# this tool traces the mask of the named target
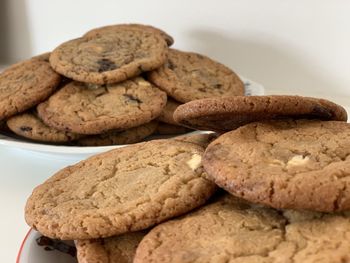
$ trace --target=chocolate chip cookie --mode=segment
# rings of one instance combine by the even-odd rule
[[[166,140],[155,140],[116,149],[94,156],[77,164],[61,170],[41,185],[35,188],[26,205],[25,212],[25,217],[28,224],[46,236],[53,238],[66,239],[85,239],[102,238],[145,229],[168,219],[185,213],[201,205],[212,195],[216,188],[215,184],[204,178],[205,174],[201,165],[201,160],[204,149],[200,146],[192,143]]]
[[[136,143],[141,141],[155,132],[159,123],[155,121],[151,121],[151,122],[132,128],[122,131],[111,131],[106,133],[84,137],[77,141],[77,144],[83,146],[99,146],[114,145],[131,144]]]
[[[34,59],[32,60],[27,60],[16,64],[10,67],[1,73],[0,74],[0,120],[3,120],[11,116],[24,111],[34,106],[44,100],[53,93],[57,86],[59,85],[61,78],[57,73],[53,71],[47,62]]]
[[[115,31],[126,30],[130,28],[134,28],[139,29],[146,31],[150,31],[152,33],[158,34],[163,37],[166,42],[168,46],[170,46],[174,43],[174,39],[168,34],[162,30],[158,28],[149,25],[135,24],[118,24],[116,25],[111,25],[105,26],[98,28],[93,29],[84,34],[84,37],[92,37],[99,36],[105,34],[114,33]]]
[[[165,91],[170,96],[181,102],[187,102],[193,100],[211,97],[223,97],[240,95],[244,95],[244,84],[236,74],[232,70],[221,64],[205,56],[195,53],[181,51],[173,49],[169,49],[167,62],[160,68],[149,73],[148,77],[150,81],[158,86]]]
[[[136,251],[135,263],[145,262],[174,263],[219,263],[223,262],[264,263],[292,262],[296,263],[315,262],[325,262],[341,263],[350,261],[349,247],[350,243],[350,218],[349,214],[328,214],[288,211],[278,212],[274,210],[245,202],[232,196],[227,196],[215,202],[181,218],[172,220],[155,227],[144,237]]]
[[[217,184],[234,195],[256,203],[264,204],[278,209],[282,208],[299,209],[327,212],[350,210],[350,124],[346,122],[306,120],[281,120],[279,121],[268,121],[261,123],[251,123],[221,136],[210,144],[207,148],[203,160],[203,164],[209,178]]]
[[[227,98],[213,98],[194,101],[179,106],[174,113],[174,118],[176,122],[188,127],[202,130],[229,131],[251,122],[263,120],[287,118],[310,118],[326,120],[347,121],[347,114],[344,108],[328,100],[308,97],[296,96],[273,95],[271,96],[239,96]]]
[[[40,118],[36,114],[32,112],[27,112],[12,117],[7,120],[7,125],[11,131],[18,135],[32,140],[44,142],[63,143],[75,140],[83,136],[68,132],[63,132],[48,126],[42,122]]]
[[[81,134],[97,134],[106,132],[114,129],[123,130],[138,126],[149,122],[159,116],[165,106],[167,97],[165,93],[140,77],[119,83],[99,86],[86,84],[78,82],[71,82],[65,86],[49,98],[46,102],[42,103],[37,107],[38,113],[41,119],[50,126],[63,131],[68,131]]]
[[[122,27],[118,30],[113,30],[113,32],[106,34],[80,38],[69,41],[62,44],[53,51],[50,57],[51,66],[58,72],[63,75],[74,80],[88,83],[103,84],[109,84],[123,81],[136,76],[146,71],[150,71],[159,67],[165,62],[168,48],[166,42],[161,36],[150,31],[135,27],[127,28]]]

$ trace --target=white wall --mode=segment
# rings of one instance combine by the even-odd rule
[[[125,0],[121,1],[109,0],[24,0],[26,5],[31,52],[35,54],[50,50],[62,42],[79,36],[91,28],[107,24],[131,22],[137,22],[155,25],[165,30],[175,38],[175,48],[197,51],[210,56],[228,65],[241,74],[265,85],[269,93],[310,95],[334,98],[340,103],[350,105],[350,1],[344,0],[189,0],[164,1],[158,0]]]

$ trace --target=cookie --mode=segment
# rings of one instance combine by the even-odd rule
[[[171,135],[182,134],[190,132],[191,130],[187,128],[182,126],[169,124],[165,123],[159,122],[156,130],[156,134],[163,135]]]
[[[177,107],[181,104],[170,98],[168,98],[166,105],[163,110],[159,117],[157,119],[162,122],[174,125],[178,125],[178,123],[174,120],[173,115]]]
[[[214,140],[219,136],[215,133],[205,133],[207,134],[200,133],[202,134],[197,134],[183,135],[175,137],[174,140],[178,140],[188,142],[194,143],[199,145],[205,148]]]
[[[102,238],[145,229],[168,219],[185,213],[201,205],[212,195],[216,188],[215,184],[205,179],[201,163],[201,155],[205,150],[198,145],[186,142],[163,140],[155,140],[116,149],[97,155],[60,171],[41,185],[35,188],[26,205],[25,212],[26,222],[47,237],[72,240]]]
[[[0,121],[18,113],[23,112],[41,102],[51,95],[59,84],[61,79],[59,75],[53,71],[48,63],[46,62],[34,59],[35,60],[27,60],[16,64],[10,67],[1,73],[0,74]]]
[[[77,141],[77,144],[83,146],[99,146],[114,145],[131,144],[136,143],[141,141],[145,138],[152,134],[156,131],[158,124],[155,120],[150,122],[133,128],[128,129],[124,131],[112,131],[102,134],[84,137]]]
[[[349,247],[350,243],[350,219],[349,215],[335,214],[306,215],[307,219],[301,219],[306,216],[304,212],[292,212],[301,220],[289,221],[290,215],[286,212],[282,213],[266,208],[247,203],[232,196],[227,196],[215,202],[181,218],[169,221],[158,226],[151,230],[144,238],[137,249],[134,263],[141,263],[157,262],[162,263],[219,263],[223,262],[252,263],[271,263],[284,262],[288,263],[323,262],[341,263],[350,261]]]
[[[49,62],[49,57],[50,59],[51,52],[45,52],[47,53],[43,53],[39,55],[32,57],[32,60],[37,60],[42,61]]]
[[[64,132],[50,127],[43,123],[38,116],[34,113],[30,112],[26,112],[12,117],[7,120],[7,125],[11,131],[18,135],[32,140],[44,142],[62,143],[67,142],[78,139],[78,138],[82,137],[81,135],[68,132]]]
[[[161,36],[150,31],[135,27],[127,28],[122,27],[118,30],[114,30],[111,33],[75,39],[62,44],[53,51],[50,57],[51,66],[58,72],[63,75],[74,80],[88,83],[101,84],[108,84],[120,82],[157,68],[164,64],[168,50],[166,42]]]
[[[239,96],[227,98],[213,98],[194,101],[179,106],[174,113],[174,119],[182,125],[193,128],[202,130],[229,131],[251,122],[273,119],[292,118],[313,118],[317,119],[347,121],[347,114],[345,109],[339,105],[327,100],[308,97],[296,96],[273,95],[271,96]]]
[[[169,49],[167,62],[160,68],[149,73],[148,78],[152,83],[156,84],[160,88],[167,92],[168,95],[180,102],[188,102],[192,100],[214,97],[223,97],[240,95],[244,95],[244,84],[232,70],[221,64],[205,56],[195,53],[181,51],[173,49]]]
[[[136,248],[146,233],[142,231],[137,231],[139,232],[135,232],[103,239],[85,240],[80,240],[76,241],[77,257],[79,263],[112,263],[116,262],[121,263],[132,263],[136,252]]]
[[[159,116],[166,103],[166,94],[148,82],[139,77],[121,83],[98,86],[76,82],[72,82],[66,85],[52,96],[45,102],[40,104],[37,108],[39,116],[46,124],[59,130],[72,132],[80,134],[97,134],[106,132],[113,129],[124,130],[147,123]]]
[[[85,33],[83,37],[92,37],[99,36],[105,34],[114,33],[115,31],[126,30],[130,28],[134,28],[139,29],[146,31],[150,31],[151,33],[155,33],[160,35],[166,42],[168,46],[170,46],[174,43],[174,39],[172,37],[162,30],[155,27],[149,25],[135,24],[118,24],[116,25],[111,25],[93,29]]]
[[[281,120],[279,121],[267,121],[263,123],[252,123],[222,135],[207,147],[203,160],[204,167],[211,179],[217,184],[234,195],[256,203],[260,203],[276,208],[303,209],[307,210],[328,212],[350,210],[350,124],[345,122],[301,120]]]

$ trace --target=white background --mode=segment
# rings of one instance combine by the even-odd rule
[[[13,29],[9,35],[11,44],[7,53],[16,59],[50,50],[62,42],[72,38],[78,37],[91,28],[107,24],[131,22],[137,22],[155,25],[165,30],[176,39],[175,48],[196,51],[210,56],[226,64],[241,74],[265,85],[269,93],[310,95],[331,98],[344,105],[350,105],[350,1],[344,0],[218,0],[182,0],[172,1],[150,0],[145,1],[129,0],[118,1],[114,0],[20,0],[8,1],[9,26]]]

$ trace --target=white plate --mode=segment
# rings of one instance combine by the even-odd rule
[[[86,156],[125,146],[125,145],[102,146],[96,147],[89,147],[71,146],[51,145],[21,140],[20,139],[3,134],[0,133],[0,145],[3,145],[36,152],[63,155],[63,153],[66,157],[73,156]],[[245,87],[246,95],[264,95],[264,88],[262,85],[250,80],[240,77],[244,81]]]
[[[52,249],[52,246],[39,246],[36,240],[42,236],[39,232],[32,229],[30,229],[23,241],[17,256],[16,263],[77,263],[76,258],[72,256],[67,253],[60,252],[56,249]],[[73,242],[63,244],[63,246],[69,246],[73,247]]]

